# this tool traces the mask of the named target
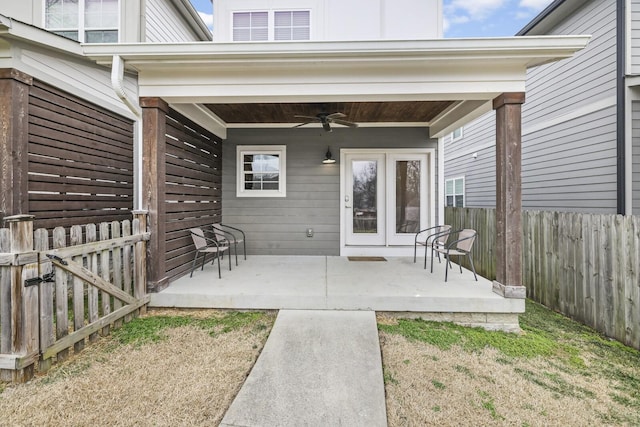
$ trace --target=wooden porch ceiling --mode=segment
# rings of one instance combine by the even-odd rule
[[[294,123],[304,121],[294,116],[298,115],[313,116],[319,113],[324,112],[332,113],[337,112],[345,113],[347,120],[359,123],[429,123],[451,105],[454,101],[398,101],[396,102],[339,102],[317,103],[262,103],[240,104],[205,104],[214,114],[228,124],[249,123]]]

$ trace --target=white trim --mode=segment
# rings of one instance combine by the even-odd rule
[[[445,214],[444,215],[445,199],[445,180],[444,176],[445,164],[445,148],[444,137],[440,137],[438,140],[437,157],[438,155],[438,172],[437,176],[438,188],[438,202],[437,206],[438,216],[438,224],[444,224]],[[432,224],[436,225],[435,220]]]
[[[237,145],[236,150],[236,197],[286,197],[286,145]],[[279,158],[279,190],[244,190],[244,171],[242,167],[243,163],[242,157],[243,153],[258,154],[278,154]]]

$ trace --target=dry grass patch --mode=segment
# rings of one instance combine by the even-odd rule
[[[181,425],[206,426],[217,425],[248,374],[264,344],[275,319],[275,313],[231,313],[207,310],[183,312],[185,311],[154,311],[143,318],[135,320],[69,360],[52,369],[48,375],[40,377],[27,384],[7,387],[0,395],[0,410],[3,425],[138,425],[171,426]]]
[[[585,327],[548,311],[536,304],[528,303],[527,314],[520,319],[524,332],[521,336],[421,321],[382,318],[379,323],[386,389],[389,426],[437,425],[447,426],[507,425],[511,426],[610,425],[640,425],[640,353],[604,338]]]

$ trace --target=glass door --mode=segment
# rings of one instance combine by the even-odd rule
[[[347,154],[346,159],[346,188],[344,204],[346,219],[346,245],[384,245],[386,238],[385,176],[385,154]]]
[[[388,200],[387,213],[388,211],[387,240],[388,245],[414,245],[415,233],[420,230],[422,225],[427,223],[427,208],[426,197],[427,157],[423,154],[392,154],[387,155],[387,162],[389,171]]]

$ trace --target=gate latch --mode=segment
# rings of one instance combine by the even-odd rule
[[[24,285],[26,287],[38,285],[41,283],[46,282],[55,282],[55,272],[53,271],[51,272],[46,274],[41,277],[36,277],[28,279],[25,280]]]

